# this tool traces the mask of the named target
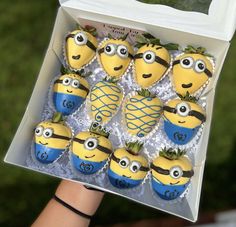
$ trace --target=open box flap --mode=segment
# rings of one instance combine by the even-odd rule
[[[85,11],[126,19],[147,24],[157,25],[163,27],[205,36],[226,41],[230,41],[234,33],[236,25],[236,0],[228,0],[224,1],[220,0],[212,0],[207,14],[198,12],[179,10],[168,6],[156,4],[146,4],[136,0],[112,0],[114,1],[106,0],[60,0],[61,6],[78,9]]]

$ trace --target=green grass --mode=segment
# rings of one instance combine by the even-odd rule
[[[48,44],[57,10],[58,4],[58,0],[39,0],[35,1],[21,0],[16,1],[0,0],[0,51],[1,66],[0,87],[1,91],[0,100],[1,105],[0,122],[1,127],[0,134],[0,159],[2,160],[13,137],[24,112],[29,99]],[[232,41],[232,45],[226,60],[217,88],[212,127],[207,158],[207,162],[202,195],[201,211],[226,209],[232,207],[236,204],[235,198],[236,186],[233,175],[236,170],[235,164],[236,136],[236,103],[235,99],[236,81],[236,69],[235,65],[236,53],[236,36]],[[29,171],[13,166],[1,163],[0,170],[0,177],[1,181],[0,186],[0,226],[28,226],[42,209],[51,196],[59,180],[48,176]],[[111,195],[107,195],[103,203],[96,216],[96,223],[102,224],[114,223],[124,220],[128,221],[151,217],[163,217],[165,214],[131,202],[125,199]]]

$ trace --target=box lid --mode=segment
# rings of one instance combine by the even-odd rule
[[[177,2],[182,2],[182,6],[175,3],[177,9],[169,6],[157,4],[151,4],[143,3],[142,0],[89,0],[59,0],[62,6],[67,7],[74,8],[89,12],[103,14],[108,16],[117,17],[133,21],[160,26],[185,32],[201,35],[226,41],[230,41],[234,33],[236,26],[236,0],[210,0],[174,1]],[[188,2],[196,2],[192,9],[193,11],[179,10],[184,8],[188,8],[189,4]],[[207,8],[205,8],[201,11],[198,7],[198,4],[202,4],[207,1],[210,4],[205,4]],[[183,1],[187,5],[183,8]]]

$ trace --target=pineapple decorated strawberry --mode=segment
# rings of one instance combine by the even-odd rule
[[[136,142],[129,142],[131,143],[126,143],[126,147],[115,150],[112,155],[108,171],[108,176],[110,181],[113,186],[122,189],[127,189],[135,187],[141,184],[147,174],[149,170],[148,160],[143,156],[139,153],[143,146],[143,144]]]
[[[121,87],[117,84],[117,80],[113,78],[105,78],[104,80],[100,81],[93,86],[90,93],[91,110],[91,114],[94,120],[100,124],[104,124],[108,122],[115,115],[119,108],[121,104],[123,97],[123,91]]]
[[[162,199],[167,200],[172,200],[178,198],[182,194],[183,194],[190,182],[190,180],[194,173],[191,163],[187,156],[185,156],[186,151],[178,149],[179,150],[173,150],[172,148],[166,149],[166,148],[159,152],[159,157],[156,158],[151,165],[152,186],[154,190]]]
[[[125,121],[127,128],[128,133],[134,136],[140,137],[140,138],[145,136],[151,132],[159,121],[160,118],[162,113],[162,103],[160,99],[145,89],[142,89],[135,94],[137,95],[132,96],[127,100],[125,104],[124,115]]]

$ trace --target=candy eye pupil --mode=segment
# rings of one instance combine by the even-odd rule
[[[186,113],[187,108],[185,106],[181,106],[180,109],[180,111],[184,113],[185,111]]]
[[[188,59],[184,59],[183,62],[183,64],[188,66],[189,64],[190,66],[190,61]]]
[[[123,48],[120,50],[121,54],[125,55],[127,52],[125,48]]]
[[[77,35],[77,40],[80,42],[84,41],[84,39],[80,34],[78,37]]]
[[[198,65],[199,69],[203,70],[204,68],[204,64],[203,63],[199,63]]]
[[[126,163],[123,159],[120,164],[123,166],[126,166]]]
[[[149,60],[153,57],[152,56],[151,54],[147,54],[146,57],[147,60]]]
[[[111,52],[111,47],[109,46],[107,46],[106,49],[107,52]]]
[[[176,177],[180,176],[179,175],[179,173],[176,169],[176,171],[174,171],[173,175]]]
[[[93,147],[94,146],[94,142],[93,141],[89,141],[91,142],[88,142],[88,147]]]
[[[139,168],[137,166],[133,166],[133,171],[135,171]]]

